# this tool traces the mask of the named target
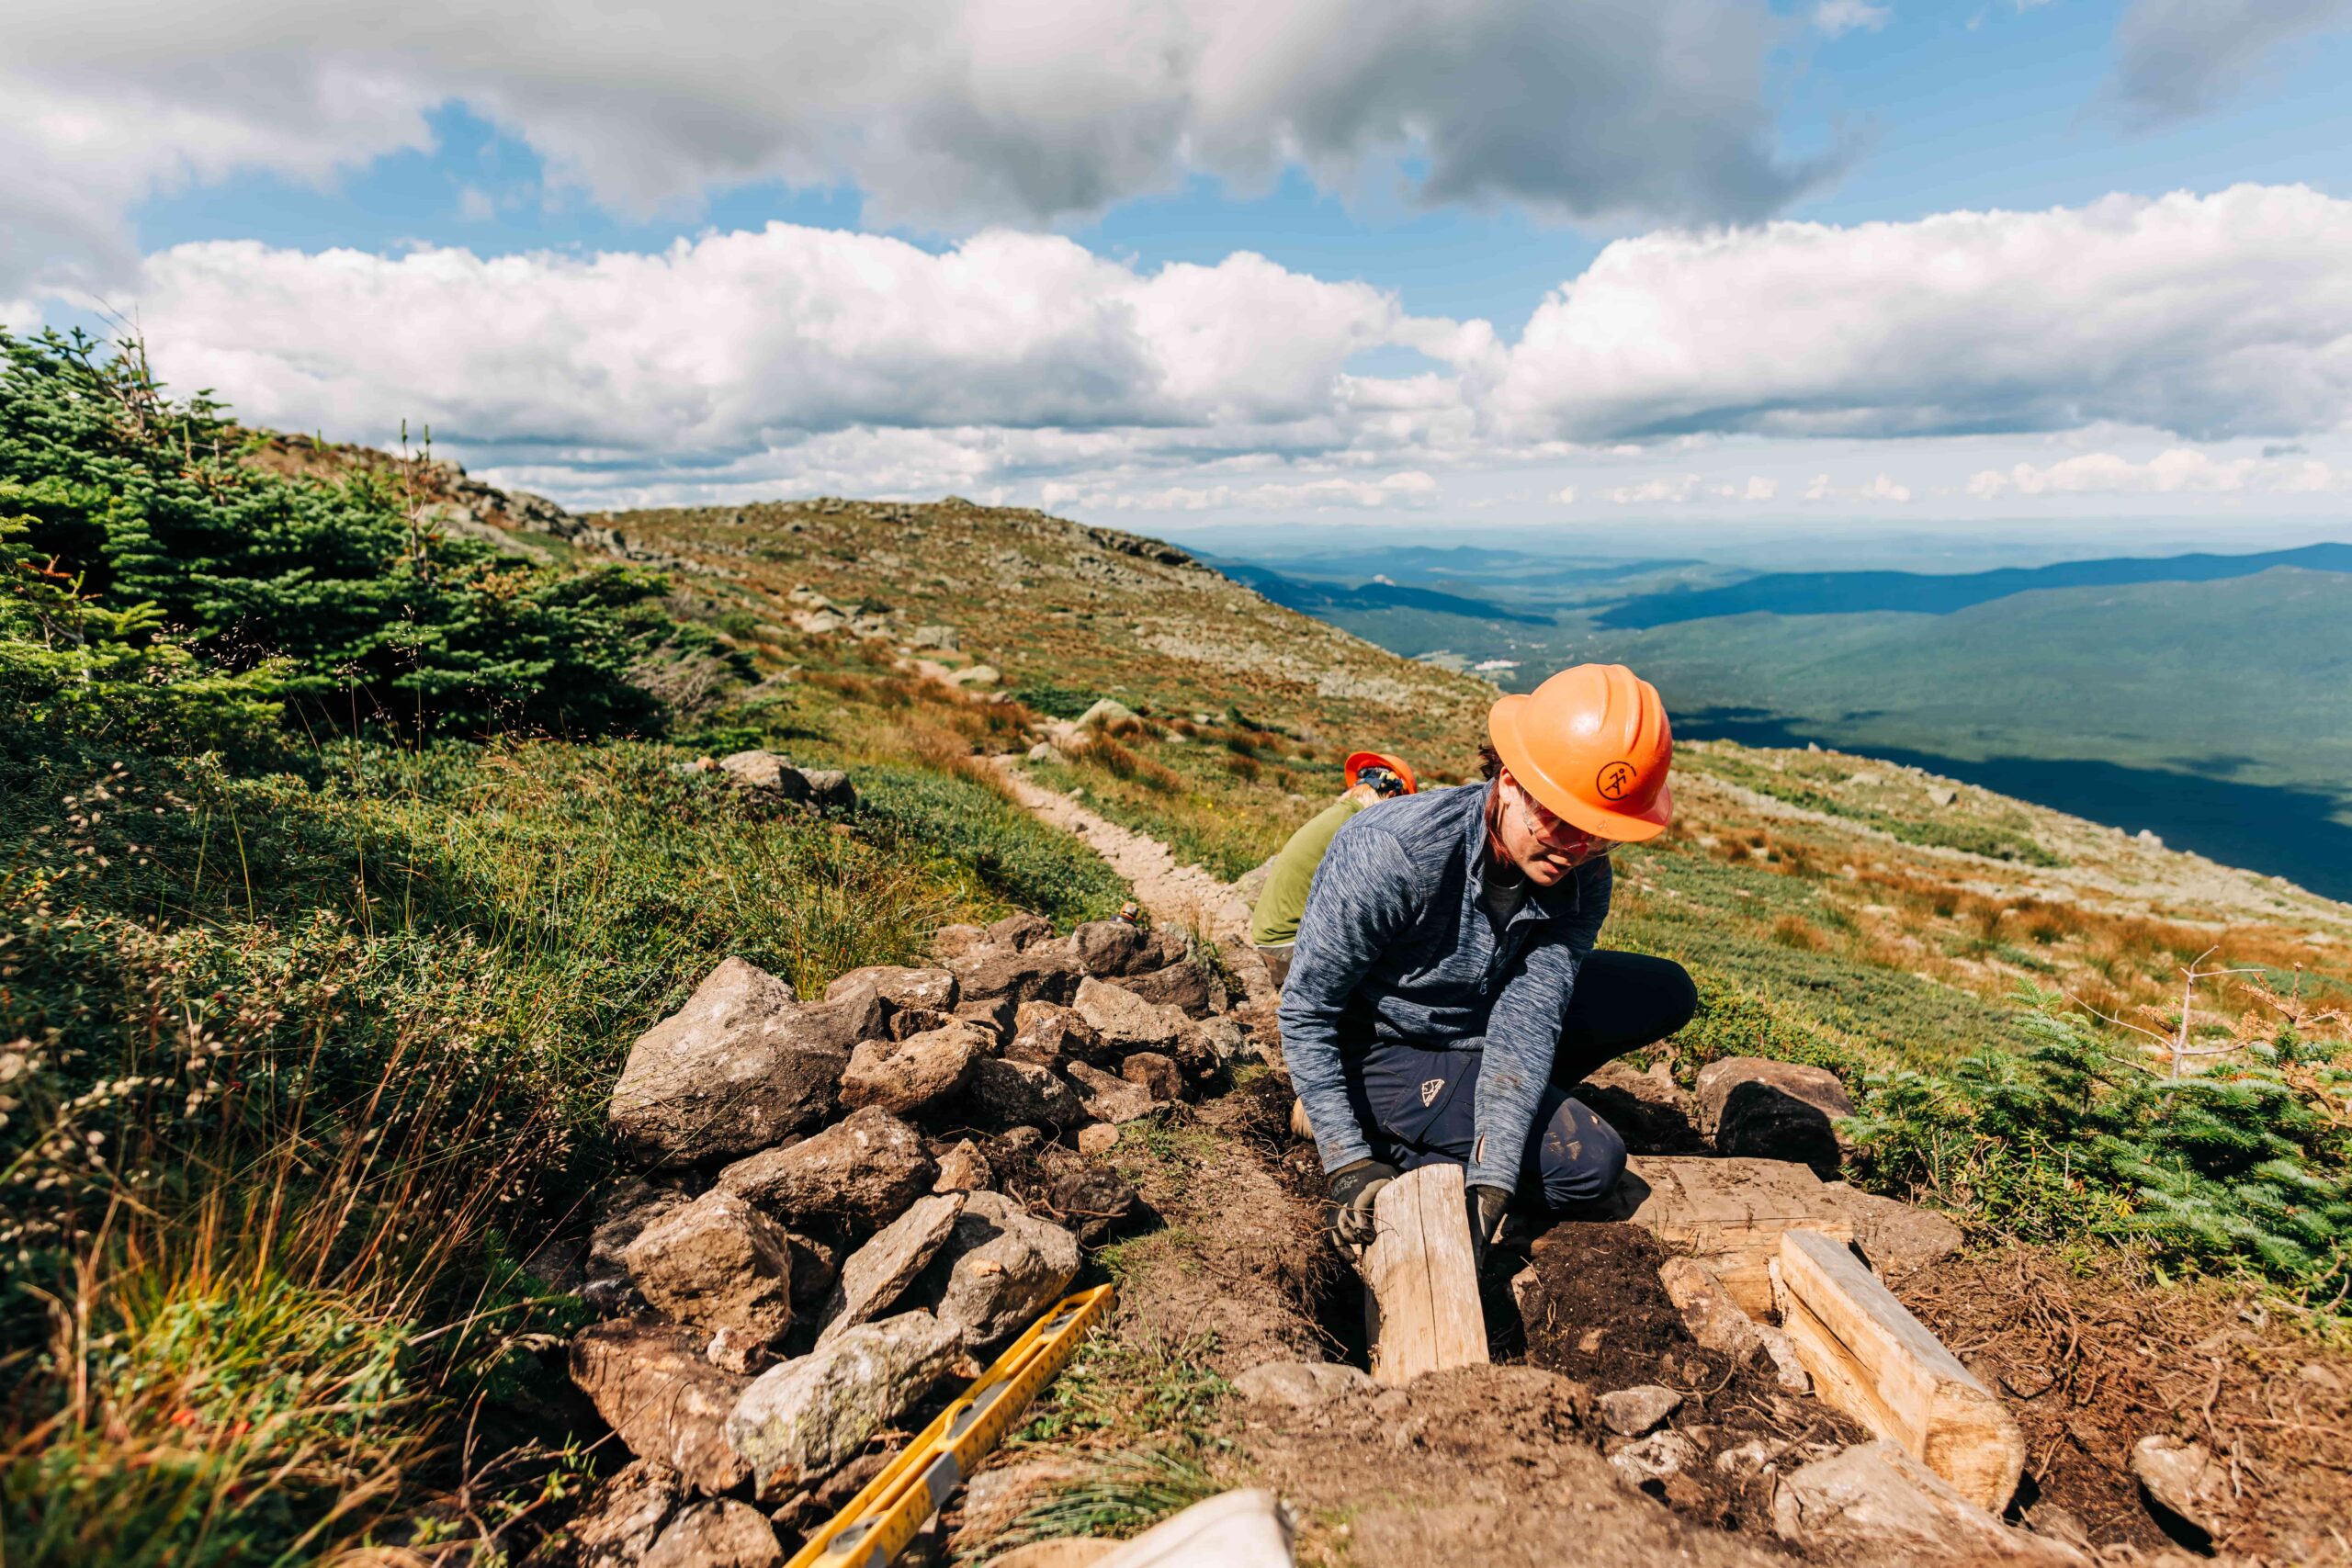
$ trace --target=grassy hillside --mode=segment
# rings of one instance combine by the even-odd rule
[[[1030,908],[1065,925],[1114,911],[1130,891],[1089,848],[1023,813],[983,758],[1054,748],[1022,766],[1227,877],[1252,868],[1333,793],[1348,750],[1400,749],[1440,781],[1469,769],[1491,687],[1392,655],[1252,593],[1163,545],[1026,512],[827,501],[585,519],[476,486],[446,465],[253,435],[81,346],[0,341],[0,1544],[13,1564],[307,1562],[370,1539],[460,1539],[565,1503],[592,1462],[565,1406],[560,1345],[584,1310],[535,1256],[610,1175],[602,1106],[627,1045],[722,957],[740,953],[811,993],[851,966],[916,958],[940,924]],[[1739,1051],[1837,1063],[1877,1124],[1855,1174],[2025,1235],[2122,1236],[2184,1267],[2256,1270],[2293,1302],[2335,1283],[2292,1231],[2335,1203],[2346,1153],[2335,1006],[2352,1000],[2352,909],[2047,811],[1862,757],[1705,743],[1679,753],[1676,830],[1623,861],[1609,941],[1681,957],[1702,979],[1703,1014],[1675,1043],[1679,1066]],[[2232,1052],[2211,1094],[2047,1094],[2049,1008],[2019,1010],[2018,987],[2161,1028],[2185,962],[2213,947],[2245,974],[2200,992],[2191,1034]],[[695,761],[754,744],[851,773],[859,805],[820,815],[735,792]],[[1135,714],[1080,732],[1068,722],[1106,695]],[[2215,1191],[2263,1225],[2211,1228]]]

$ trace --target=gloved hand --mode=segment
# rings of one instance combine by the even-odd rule
[[[1511,1194],[1505,1189],[1485,1184],[1471,1184],[1465,1190],[1473,1249],[1474,1269],[1483,1271],[1488,1247],[1499,1232]]]
[[[1370,1245],[1375,1237],[1374,1203],[1380,1190],[1401,1174],[1396,1167],[1368,1157],[1352,1162],[1329,1174],[1328,1224],[1332,1238],[1344,1250],[1358,1250]]]

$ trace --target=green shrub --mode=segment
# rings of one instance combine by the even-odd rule
[[[2023,1052],[1984,1050],[1939,1073],[1897,1072],[1867,1078],[1852,1124],[1864,1178],[1881,1188],[1925,1192],[2003,1234],[2050,1242],[2088,1236],[2139,1242],[2175,1264],[2262,1275],[2325,1301],[2352,1282],[2352,1076],[2333,1047],[2311,1046],[2288,1029],[2197,1075],[2161,1077],[2133,1054],[2111,1048],[2085,1018],[2052,1011],[2051,996],[2029,992],[2038,1005],[2025,1021],[2034,1044]]]
[[[91,607],[117,616],[107,637],[138,648],[164,630],[193,659],[220,674],[268,671],[235,696],[263,693],[291,705],[312,728],[379,722],[413,729],[529,728],[583,734],[648,728],[660,718],[659,703],[627,679],[630,666],[677,632],[653,604],[664,586],[660,577],[617,567],[569,574],[514,562],[480,540],[442,535],[411,519],[409,500],[379,475],[334,485],[278,478],[242,461],[243,436],[205,397],[176,404],[164,398],[135,344],[108,358],[88,338],[47,333],[29,340],[0,335],[0,512],[18,519],[11,575],[22,577],[27,560],[53,563]],[[17,680],[40,666],[18,650],[8,657]],[[121,669],[116,688],[135,690],[141,671]],[[21,626],[0,630],[11,643],[27,640]]]

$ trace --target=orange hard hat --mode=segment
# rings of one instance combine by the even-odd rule
[[[1530,694],[1504,695],[1490,710],[1488,730],[1493,745],[1515,780],[1553,814],[1588,833],[1623,842],[1643,841],[1663,832],[1672,815],[1668,778],[1673,747],[1666,709],[1655,687],[1621,665],[1583,664],[1555,673]]]
[[[1382,767],[1396,774],[1402,781],[1407,794],[1417,793],[1418,784],[1413,771],[1402,759],[1393,755],[1369,751],[1359,751],[1351,754],[1346,759],[1343,768],[1344,787],[1353,788],[1363,770],[1367,767]]]

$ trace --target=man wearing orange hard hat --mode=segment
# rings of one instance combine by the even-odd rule
[[[1279,1012],[1285,1058],[1329,1178],[1333,1235],[1345,1247],[1368,1245],[1376,1192],[1402,1171],[1443,1160],[1465,1165],[1474,1236],[1482,1256],[1513,1199],[1557,1212],[1607,1198],[1624,1168],[1623,1140],[1571,1092],[1586,1075],[1611,1057],[1673,1034],[1696,1010],[1690,977],[1671,961],[1597,948],[1610,903],[1611,851],[1663,833],[1670,819],[1671,728],[1656,689],[1621,665],[1584,664],[1556,673],[1530,694],[1503,696],[1489,712],[1484,783],[1416,794],[1356,816],[1339,829],[1313,875]]]

